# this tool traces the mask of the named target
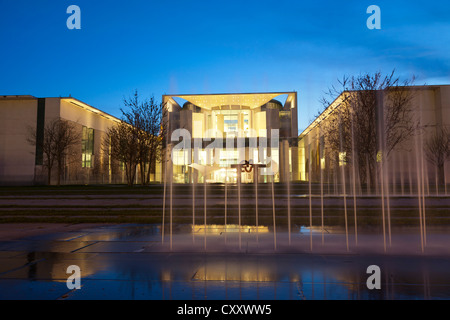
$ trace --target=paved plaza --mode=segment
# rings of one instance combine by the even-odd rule
[[[419,232],[415,230],[395,230],[390,241],[387,237],[385,250],[383,234],[360,232],[357,245],[355,235],[350,232],[347,236],[342,230],[311,230],[301,227],[292,229],[290,233],[280,228],[275,235],[270,227],[242,227],[240,232],[236,226],[207,226],[173,225],[164,227],[164,243],[160,224],[69,225],[57,226],[3,225],[0,234],[0,299],[87,300],[93,299],[124,300],[308,300],[323,299],[332,300],[403,299],[450,299],[450,261],[449,238],[447,230],[428,230],[426,247],[422,253]],[[370,275],[366,269],[372,265],[380,266],[381,273],[381,289],[369,290],[366,282]],[[69,289],[67,268],[72,265],[79,266],[81,271],[81,289]]]

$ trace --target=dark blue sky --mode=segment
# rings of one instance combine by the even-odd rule
[[[159,101],[162,94],[285,91],[299,91],[299,131],[303,130],[321,106],[319,100],[327,89],[343,76],[378,71],[388,73],[395,68],[401,80],[417,75],[416,84],[450,84],[450,1],[307,1],[174,1],[112,1],[54,0],[38,1],[0,0],[0,67],[2,71],[0,82],[0,95],[31,94],[39,97],[71,95],[93,106],[117,116],[124,96],[130,96],[136,88],[144,96],[155,95]],[[381,30],[369,30],[366,26],[367,6],[377,4],[381,9]],[[81,30],[70,30],[66,28],[67,7],[74,4],[81,8]]]

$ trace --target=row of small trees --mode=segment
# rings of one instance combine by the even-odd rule
[[[416,91],[407,89],[415,81],[413,79],[402,82],[392,73],[386,76],[379,73],[362,75],[355,77],[344,77],[337,88],[332,86],[323,102],[326,109],[338,97],[342,98],[339,105],[327,119],[327,125],[323,126],[321,134],[324,138],[319,149],[332,157],[328,159],[337,166],[340,161],[353,165],[357,168],[360,181],[374,187],[379,162],[389,157],[392,151],[400,146],[407,140],[423,130],[423,125],[412,111],[412,104]],[[165,115],[167,111],[164,103],[158,103],[153,97],[141,100],[137,91],[132,96],[123,100],[122,119],[115,125],[109,128],[101,142],[101,148],[111,161],[119,162],[124,168],[128,185],[133,185],[139,173],[142,185],[150,183],[151,171],[162,157],[163,139],[166,133]],[[29,143],[41,150],[44,157],[43,164],[47,171],[48,185],[51,181],[52,170],[56,165],[59,186],[65,162],[79,145],[81,136],[74,123],[59,118],[46,124],[42,137],[37,137],[36,130],[31,130],[28,139]],[[450,160],[450,132],[446,127],[439,127],[424,144],[425,157],[437,168],[439,183],[444,184],[444,166],[446,161]]]
[[[122,115],[120,122],[108,128],[101,142],[101,147],[103,154],[108,156],[108,161],[120,164],[125,171],[128,186],[134,185],[137,170],[139,166],[140,182],[145,185],[150,184],[151,173],[157,162],[161,160],[162,146],[166,126],[163,122],[165,111],[165,105],[156,101],[153,97],[141,100],[137,90],[132,97],[123,99],[125,109],[121,109]],[[52,179],[52,173],[55,167],[57,176],[56,184],[60,185],[67,159],[73,159],[80,155],[81,134],[75,123],[58,118],[46,123],[43,132],[37,133],[35,128],[30,127],[27,138],[28,143],[36,147],[43,154],[42,165],[47,171],[47,182],[50,186]],[[79,164],[81,158],[77,161],[73,162]]]
[[[141,183],[145,185],[150,183],[151,172],[157,162],[161,160],[162,155],[163,137],[165,136],[166,126],[164,123],[166,109],[164,103],[157,103],[153,97],[141,101],[137,90],[132,97],[123,99],[123,102],[126,109],[121,109],[122,115],[122,120],[116,125],[108,129],[105,137],[102,142],[102,147],[105,153],[109,154],[112,160],[119,161],[124,167],[126,173],[127,183],[131,186],[135,182],[137,168],[139,167],[139,171]]]
[[[424,125],[413,111],[412,104],[417,93],[411,86],[414,82],[414,78],[401,82],[393,70],[391,74],[384,76],[379,72],[372,74],[364,74],[359,76],[345,77],[339,81],[339,87],[331,87],[322,101],[326,110],[333,102],[339,104],[327,118],[326,125],[320,127],[322,139],[319,149],[331,156],[329,159],[335,168],[341,161],[357,168],[360,181],[373,188],[380,167],[378,163],[384,163],[389,157],[393,150],[403,147],[405,142],[424,131]],[[424,150],[427,159],[438,168],[440,184],[444,182],[444,166],[446,161],[450,159],[450,133],[444,126],[436,129],[434,134],[424,143]]]
[[[34,128],[29,127],[27,140],[29,144],[37,147],[37,149],[41,151],[43,156],[42,163],[47,171],[47,182],[50,186],[51,182],[52,172],[56,164],[57,171],[57,185],[60,185],[62,175],[66,159],[70,157],[73,152],[75,146],[79,144],[81,140],[81,134],[76,129],[75,124],[65,120],[58,118],[49,122],[44,126],[42,136],[39,135]]]
[[[449,129],[445,127],[441,127],[436,130],[430,138],[426,141],[425,150],[425,155],[429,162],[433,164],[437,169],[438,184],[443,185],[445,182],[445,163],[450,160],[450,133]]]

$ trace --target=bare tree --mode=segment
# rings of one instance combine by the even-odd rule
[[[439,185],[443,185],[445,182],[445,174],[444,167],[446,161],[450,160],[450,132],[446,127],[437,128],[437,129],[431,137],[426,141],[425,147],[425,154],[428,161],[436,166],[438,174],[438,181]]]
[[[133,186],[135,178],[136,169],[139,162],[138,143],[139,138],[135,129],[129,124],[122,120],[122,121],[107,129],[106,134],[102,142],[102,149],[110,156],[111,160],[117,161],[123,165],[126,173],[127,183],[129,186]]]
[[[164,103],[158,103],[153,96],[148,99],[141,100],[136,90],[133,96],[123,101],[127,110],[121,109],[125,121],[132,126],[136,136],[138,137],[138,159],[142,184],[148,184],[150,181],[150,174],[157,161],[161,160],[162,143],[166,126],[164,125],[163,121],[166,110]]]
[[[51,121],[45,125],[43,139],[38,139],[35,130],[29,130],[27,140],[31,145],[38,146],[38,148],[42,150],[44,157],[44,161],[43,165],[47,168],[47,179],[49,186],[51,183],[51,176],[54,165],[56,164],[57,168],[57,184],[59,187],[61,180],[61,176],[63,171],[65,159],[69,156],[73,149],[80,141],[81,137],[74,124],[66,120],[58,118]]]
[[[374,185],[377,168],[377,162],[387,159],[393,150],[413,135],[419,123],[414,119],[411,110],[411,104],[414,97],[414,91],[409,88],[413,82],[414,78],[402,82],[394,76],[394,71],[385,77],[379,72],[373,74],[365,74],[355,77],[344,77],[339,83],[339,88],[331,87],[326,95],[334,100],[338,105],[328,117],[326,124],[321,129],[325,137],[327,151],[334,163],[341,161],[348,163],[354,163],[358,168],[361,181]],[[326,97],[322,101],[326,109],[331,103]]]

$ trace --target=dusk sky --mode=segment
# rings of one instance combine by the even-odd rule
[[[71,96],[118,117],[123,97],[129,97],[136,88],[143,97],[155,96],[160,101],[163,94],[193,94],[298,91],[299,132],[303,130],[321,107],[320,100],[326,90],[343,76],[378,71],[389,74],[395,67],[397,75],[404,80],[416,74],[416,84],[450,84],[450,1],[266,1],[262,0],[254,1],[110,1],[54,0],[40,1],[0,0],[1,77],[0,82],[0,95],[30,94],[39,97]],[[67,9],[72,4],[81,8],[81,30],[69,30],[66,25]],[[369,30],[365,23],[370,16],[366,11],[371,4],[381,8],[381,30]]]

